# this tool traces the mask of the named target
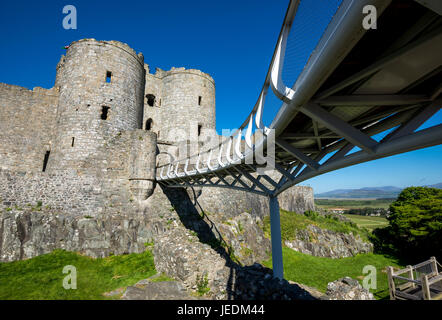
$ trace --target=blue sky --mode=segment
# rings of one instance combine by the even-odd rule
[[[173,66],[199,69],[212,75],[216,83],[217,130],[236,127],[241,124],[255,103],[264,80],[289,0],[260,1],[246,0],[201,1],[197,0],[179,1],[137,1],[133,0],[119,1],[30,1],[16,0],[0,2],[0,26],[2,41],[0,53],[0,82],[32,88],[38,86],[49,88],[54,85],[56,64],[64,52],[63,46],[82,38],[95,38],[99,40],[117,40],[127,43],[138,52],[143,52],[147,64],[167,70]],[[442,156],[442,147],[438,146],[347,168],[306,181],[303,185],[311,185],[317,193],[339,188],[355,188],[369,186],[393,185],[401,187],[442,182],[441,160]],[[321,0],[322,6],[310,1],[311,7],[303,8],[309,13],[304,20],[295,22],[297,33],[293,47],[289,47],[288,56],[294,58],[295,64],[286,66],[291,74],[283,75],[286,81],[294,80],[315,42],[315,37],[320,33],[338,0],[330,0],[325,3]],[[64,30],[62,26],[62,8],[69,3],[76,6],[78,13],[78,30]],[[266,124],[270,123],[279,106],[269,103],[265,110]],[[442,116],[440,112],[431,122],[441,123]]]

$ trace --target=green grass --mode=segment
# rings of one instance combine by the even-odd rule
[[[149,281],[154,282],[160,282],[175,281],[174,279],[170,277],[165,274],[160,274],[159,276],[155,276],[155,277],[149,279]]]
[[[351,232],[355,235],[360,235],[362,239],[368,240],[368,231],[359,228],[356,224],[352,223],[342,222],[332,218],[333,217],[325,217],[313,214],[309,215],[296,213],[287,211],[280,209],[281,231],[282,240],[292,240],[296,237],[297,231],[307,228],[308,225],[315,225],[321,228],[331,230],[336,232],[349,233]],[[267,237],[270,238],[270,217],[266,216],[264,219],[264,232]]]
[[[394,200],[395,199],[379,199],[363,200],[359,199],[355,200],[345,199],[315,199],[315,205],[321,208],[326,209],[335,208],[337,207],[345,209],[356,209],[368,207],[371,208],[382,208],[387,209]]]
[[[139,254],[132,254],[96,259],[83,256],[76,253],[60,250],[56,250],[51,253],[39,256],[28,260],[4,263],[0,263],[0,300],[14,299],[19,300],[54,300],[58,299],[65,300],[86,300],[109,299],[103,296],[103,293],[134,284],[140,280],[145,279],[156,274],[153,257],[150,251]],[[63,288],[63,280],[67,275],[62,272],[66,265],[75,266],[77,271],[77,290],[67,290]]]
[[[401,267],[396,259],[377,254],[360,254],[353,257],[334,259],[322,257],[317,257],[297,252],[288,248],[283,248],[284,278],[290,280],[316,288],[325,293],[328,283],[343,277],[348,276],[358,280],[362,285],[362,280],[364,276],[362,271],[364,266],[369,265],[373,265],[377,271],[377,290],[370,289],[376,299],[385,299],[389,297],[387,275],[385,271],[387,266]],[[268,267],[272,268],[272,261],[270,259],[262,263]]]
[[[367,216],[363,216],[351,214],[345,214],[343,215],[350,219],[355,223],[361,228],[365,228],[371,232],[372,231],[376,228],[382,228],[387,226],[388,225],[388,221],[387,219],[383,217]]]

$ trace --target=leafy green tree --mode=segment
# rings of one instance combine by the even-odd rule
[[[439,261],[442,257],[442,190],[434,188],[420,187],[410,187],[403,190],[395,201],[390,205],[389,226],[381,230],[377,230],[373,233],[377,239],[375,245],[397,253],[411,261],[423,260],[427,259],[431,256],[436,256]]]

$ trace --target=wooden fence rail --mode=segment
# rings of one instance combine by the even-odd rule
[[[403,269],[397,270],[390,266],[387,268],[389,288],[390,298],[392,300],[442,300],[442,273],[439,273],[438,266],[441,267],[434,256],[428,260],[413,266],[410,265]],[[402,284],[396,284],[395,280],[402,281]]]

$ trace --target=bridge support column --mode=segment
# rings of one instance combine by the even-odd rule
[[[283,268],[282,245],[281,237],[280,216],[279,205],[278,201],[277,196],[270,196],[269,199],[270,214],[271,234],[272,256],[273,268],[273,272],[274,276],[280,279],[283,279]]]

